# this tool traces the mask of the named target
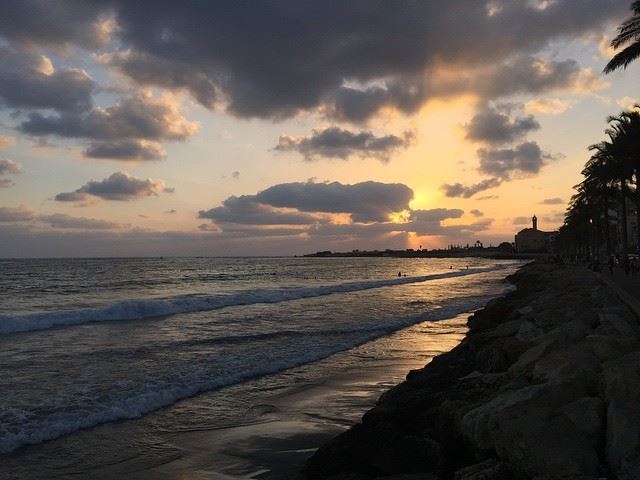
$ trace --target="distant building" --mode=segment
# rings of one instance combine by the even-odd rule
[[[550,248],[551,240],[556,232],[547,232],[537,229],[537,218],[534,214],[532,218],[532,228],[526,228],[518,232],[515,236],[515,246],[516,252],[521,253],[549,252],[552,249]]]

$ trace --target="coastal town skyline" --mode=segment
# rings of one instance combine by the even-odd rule
[[[4,257],[143,255],[270,255],[383,248],[443,248],[452,243],[481,242],[495,245],[509,241],[537,215],[541,230],[554,231],[563,223],[565,210],[589,153],[586,147],[603,139],[607,118],[637,104],[638,63],[604,76],[602,70],[613,54],[609,44],[620,22],[629,16],[629,1],[584,0],[580,2],[538,1],[505,2],[493,0],[484,2],[463,1],[369,8],[363,3],[319,5],[279,2],[258,7],[224,2],[204,11],[197,5],[185,6],[178,22],[172,10],[146,2],[97,2],[85,5],[61,1],[45,15],[40,2],[3,2],[0,86],[0,255]]]

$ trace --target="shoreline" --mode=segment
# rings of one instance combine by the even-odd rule
[[[281,480],[297,478],[305,460],[322,444],[348,428],[366,411],[372,407],[381,394],[401,381],[409,369],[419,368],[436,355],[458,344],[466,332],[466,319],[470,313],[462,313],[445,320],[427,321],[405,328],[352,349],[340,352],[322,360],[290,369],[273,376],[287,376],[289,385],[284,388],[266,389],[270,376],[198,395],[140,418],[99,425],[40,444],[26,446],[12,453],[0,457],[0,469],[9,473],[7,478],[18,480],[43,478],[51,473],[52,466],[48,464],[51,453],[63,451],[67,457],[56,471],[98,479],[125,478],[148,480],[187,478],[224,480],[239,479]],[[171,418],[178,416],[192,416],[194,411],[214,411],[222,403],[232,398],[242,406],[244,420],[233,423],[212,421],[210,425],[190,422],[190,427],[174,431],[166,430]],[[87,456],[101,448],[110,454],[93,465],[79,467]],[[138,452],[135,447],[150,437],[154,439],[154,448],[150,451]],[[354,354],[364,359],[360,365],[349,360]],[[310,382],[308,372],[312,370],[317,371]],[[238,396],[248,384],[251,390]]]
[[[603,279],[582,267],[533,263],[524,266],[508,278],[517,288],[503,297],[491,301],[468,319],[469,332],[463,341],[450,351],[435,358],[425,367],[409,372],[405,381],[384,393],[375,406],[363,416],[362,421],[324,445],[307,461],[304,472],[308,479],[361,480],[381,477],[403,479],[455,480],[640,478],[640,414],[635,412],[640,401],[640,331],[637,318]]]
[[[463,250],[454,250],[448,251],[444,250],[434,251],[397,250],[373,251],[333,252],[328,251],[294,256],[297,258],[442,258],[454,259],[464,258],[469,259],[473,258],[497,260],[545,260],[553,256],[548,253],[527,253],[505,252],[494,249],[486,251],[476,250],[472,250],[467,251]]]

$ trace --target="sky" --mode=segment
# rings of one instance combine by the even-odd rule
[[[0,4],[0,257],[207,255],[288,255],[330,250],[445,247],[450,244],[508,242],[537,215],[540,230],[557,229],[588,154],[587,146],[603,139],[607,117],[632,107],[640,96],[637,81],[640,64],[604,77],[601,71],[612,53],[608,45],[619,23],[630,15],[630,0],[549,0],[353,1],[189,2],[106,0],[3,0]]]

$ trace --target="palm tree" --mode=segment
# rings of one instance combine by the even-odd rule
[[[615,183],[617,179],[615,167],[605,155],[594,154],[587,162],[584,168],[581,172],[585,178],[581,184],[575,187],[577,190],[586,192],[596,197],[593,203],[602,208],[602,215],[604,222],[604,233],[607,259],[611,254],[612,250],[611,246],[610,219],[609,211],[613,201],[617,196],[617,190]],[[596,217],[599,225],[600,214]]]
[[[609,73],[620,68],[626,68],[626,66],[640,56],[640,0],[636,0],[632,3],[631,8],[633,15],[622,23],[618,29],[618,35],[611,41],[611,46],[617,50],[622,47],[626,46],[623,50],[617,53],[613,57],[604,68],[604,73]]]
[[[565,221],[560,230],[559,243],[565,251],[580,254],[599,252],[601,238],[601,219],[604,219],[604,232],[607,254],[611,252],[611,239],[609,210],[612,205],[619,204],[618,222],[621,226],[622,254],[626,261],[629,251],[627,201],[632,198],[631,193],[635,202],[637,223],[640,227],[640,110],[632,110],[608,118],[608,127],[605,132],[608,139],[590,146],[589,150],[593,152],[582,171],[584,178],[582,182],[574,187],[577,193],[572,197],[565,216]],[[640,229],[639,227],[635,242],[640,249]],[[640,1],[634,3],[640,10]],[[629,181],[635,188],[630,189]]]
[[[560,228],[561,236],[561,242],[565,243],[565,249],[569,249],[574,254],[581,256],[593,253],[592,246],[592,239],[593,239],[591,222],[593,213],[590,203],[590,194],[582,183],[575,187],[578,192],[571,197],[566,213],[564,225]]]
[[[614,141],[619,152],[618,154],[623,164],[623,168],[628,179],[635,175],[635,191],[636,221],[638,226],[636,238],[637,245],[640,246],[640,112],[636,110],[621,113],[620,115],[608,118],[611,125],[607,132]]]
[[[629,176],[629,171],[626,164],[623,160],[622,150],[620,142],[616,140],[616,136],[612,129],[608,129],[606,133],[610,136],[610,141],[605,141],[589,146],[589,150],[595,151],[594,156],[607,165],[607,172],[606,176],[610,176],[619,182],[621,198],[620,200],[622,212],[621,216],[623,256],[626,259],[628,252],[628,234],[626,197],[628,197],[628,189],[627,180]]]

